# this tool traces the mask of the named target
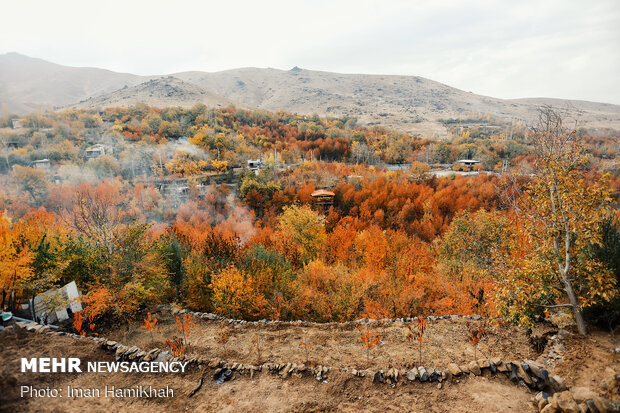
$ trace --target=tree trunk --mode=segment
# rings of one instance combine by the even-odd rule
[[[9,301],[8,308],[9,306],[9,311],[13,313],[15,312],[15,294],[13,290],[11,290],[9,294]]]
[[[562,276],[562,281],[564,284],[567,295],[570,303],[572,307],[574,317],[577,327],[579,334],[583,335],[587,334],[586,326],[583,317],[578,301],[571,284],[569,280]]]
[[[35,291],[33,290],[32,296],[30,304],[31,314],[32,320],[36,322],[36,315],[34,306],[36,295],[37,295]]]

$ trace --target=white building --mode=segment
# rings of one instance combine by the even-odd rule
[[[43,159],[39,160],[35,160],[33,163],[33,166],[38,169],[43,169],[41,170],[49,171],[51,168],[51,164],[49,160],[50,159]]]
[[[96,144],[86,149],[86,156],[87,160],[95,159],[106,153],[106,150],[103,144]]]

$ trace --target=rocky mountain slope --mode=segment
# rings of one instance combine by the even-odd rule
[[[272,110],[283,109],[304,114],[335,115],[348,115],[357,117],[362,124],[381,124],[410,132],[431,133],[442,133],[443,127],[437,120],[468,117],[471,113],[488,114],[505,119],[532,121],[537,117],[537,108],[542,104],[550,104],[562,108],[569,108],[574,116],[578,117],[581,123],[594,127],[620,127],[620,105],[580,101],[568,101],[557,99],[535,99],[505,100],[479,95],[454,88],[422,77],[410,76],[343,74],[315,71],[296,68],[289,70],[245,68],[212,73],[198,72],[186,72],[174,74],[179,78],[196,84],[251,107]]]
[[[376,124],[433,137],[440,137],[446,135],[446,129],[440,121],[453,118],[467,118],[474,114],[488,114],[505,119],[533,122],[540,104],[550,104],[562,108],[570,108],[572,116],[576,117],[582,126],[620,129],[620,105],[581,101],[570,101],[546,98],[535,98],[508,100],[484,96],[461,90],[424,78],[413,76],[342,74],[294,68],[290,70],[243,68],[210,73],[194,71],[173,74],[174,79],[162,80],[160,76],[140,76],[93,68],[78,68],[63,66],[13,53],[0,55],[0,102],[8,112],[21,113],[73,105],[87,107],[126,106],[141,102],[156,106],[180,105],[187,106],[197,103],[212,105],[234,104],[251,109],[283,110],[305,114],[356,116],[361,124],[370,125]]]

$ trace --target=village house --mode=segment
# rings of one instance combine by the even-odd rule
[[[251,160],[247,160],[247,168],[250,170],[258,170],[263,168],[265,166],[264,165],[261,159],[249,159]]]
[[[320,189],[315,191],[311,194],[319,211],[325,214],[327,214],[331,206],[333,206],[334,202],[335,193],[324,189]]]
[[[24,128],[26,124],[26,120],[24,119],[19,118],[17,119],[13,119],[11,120],[11,124],[13,129],[19,129]]]
[[[43,159],[39,160],[36,160],[33,162],[33,166],[38,169],[41,169],[47,172],[50,171],[51,167],[51,163],[50,163],[49,159]]]
[[[7,141],[7,145],[8,149],[17,149],[25,146],[24,141],[18,138],[12,138]]]
[[[259,170],[264,168],[264,164],[261,159],[249,159],[251,160],[247,160],[247,169],[254,172],[257,176],[259,172]]]
[[[453,168],[452,169],[456,171],[465,171],[465,172],[477,170],[481,167],[481,161],[477,160],[473,160],[463,159],[462,160],[458,160],[453,164]]]
[[[92,160],[97,158],[105,154],[106,152],[106,148],[101,144],[96,144],[86,149],[86,159],[88,160]]]

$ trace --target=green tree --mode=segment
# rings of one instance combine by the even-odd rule
[[[603,328],[606,328],[613,332],[620,319],[620,218],[611,216],[601,223],[600,232],[602,241],[601,244],[592,245],[592,252],[596,258],[600,260],[614,275],[615,279],[615,290],[613,293],[614,298],[608,302],[600,302],[592,306],[585,309],[584,316],[587,320]]]

